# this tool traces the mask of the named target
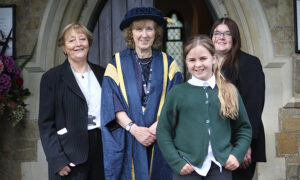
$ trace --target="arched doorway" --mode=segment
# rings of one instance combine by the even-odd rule
[[[281,77],[282,71],[286,72],[286,76],[291,76],[290,65],[290,61],[285,61],[280,57],[274,56],[274,52],[271,33],[265,13],[262,7],[262,3],[258,0],[248,1],[240,1],[230,0],[224,1],[206,0],[202,1],[196,0],[186,0],[182,2],[179,0],[175,0],[170,3],[165,0],[134,0],[125,0],[126,2],[119,0],[108,1],[107,5],[111,11],[119,10],[115,13],[102,18],[112,19],[110,26],[115,29],[110,29],[111,37],[106,39],[104,35],[100,36],[100,40],[113,42],[114,43],[102,48],[96,48],[95,52],[99,53],[98,58],[93,58],[104,67],[111,58],[113,53],[123,49],[124,43],[121,32],[119,30],[118,26],[124,15],[127,9],[136,6],[144,5],[143,2],[148,2],[148,6],[154,6],[163,11],[167,16],[169,12],[176,11],[183,15],[182,21],[183,23],[183,41],[189,36],[197,34],[208,34],[210,28],[212,23],[206,23],[209,18],[213,19],[221,17],[230,17],[236,21],[240,30],[242,42],[242,50],[259,57],[262,63],[266,77],[266,100],[263,118],[264,124],[266,128],[266,142],[268,143],[267,154],[268,163],[258,165],[257,172],[258,179],[269,179],[275,177],[285,178],[285,163],[283,158],[276,157],[276,150],[275,133],[279,131],[278,122],[278,110],[282,105],[292,94],[283,90],[283,86],[276,86],[277,84],[292,85],[285,79]],[[100,52],[107,48],[107,55]],[[185,19],[184,9],[189,16]],[[100,27],[106,27],[105,24],[100,23]],[[268,166],[269,163],[275,166]],[[204,15],[200,13],[205,13]]]
[[[289,66],[289,62],[286,58],[274,56],[274,52],[271,33],[261,1],[257,0],[249,1],[241,1],[229,0],[223,1],[209,0],[218,17],[229,16],[237,22],[241,30],[243,46],[244,50],[259,57],[262,61],[267,79],[266,101],[263,120],[266,128],[266,136],[268,144],[268,163],[262,164],[258,167],[258,179],[271,179],[275,177],[281,179],[285,179],[285,163],[284,158],[277,158],[275,148],[275,133],[279,131],[278,114],[278,110],[282,105],[284,101],[291,96],[284,89],[286,85],[290,85],[285,77],[292,77]],[[47,7],[44,13],[39,31],[38,43],[35,58],[27,65],[26,69],[28,72],[23,77],[32,80],[32,86],[36,87],[35,92],[29,101],[30,107],[30,119],[37,119],[38,109],[38,85],[41,73],[58,64],[65,59],[64,55],[57,47],[57,40],[61,28],[67,24],[74,21],[78,21],[90,27],[89,23],[96,15],[95,11],[99,11],[97,4],[105,0],[89,0],[85,1],[77,0],[70,0],[62,1],[56,0],[47,2]],[[108,0],[105,6],[111,1],[109,6],[111,10],[116,11],[123,9],[123,14],[117,12],[106,18],[108,19],[121,21],[126,10],[136,5],[146,5],[151,6],[155,5],[153,0]],[[100,54],[98,64],[103,61],[109,61],[113,53],[119,49],[110,44],[111,52],[106,55]],[[32,170],[33,172],[40,171],[44,168],[37,163],[35,167],[22,163],[22,169]],[[118,27],[118,23],[116,23],[115,28],[111,33],[123,37]],[[115,36],[110,36],[106,41],[114,41]],[[106,32],[99,39],[106,39]],[[36,179],[29,176],[33,175],[28,174],[28,179]],[[167,3],[172,6],[174,1]],[[106,27],[105,23],[99,25]],[[40,161],[46,162],[45,158]],[[118,44],[123,43],[117,41]],[[37,147],[41,150],[41,146]],[[101,48],[95,51],[100,51]],[[113,26],[109,24],[106,26]],[[114,18],[118,14],[120,15]]]

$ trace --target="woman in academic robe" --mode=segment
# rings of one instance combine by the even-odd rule
[[[131,179],[142,180],[148,179],[163,180],[172,180],[172,171],[164,159],[160,151],[156,141],[156,127],[160,112],[166,95],[173,86],[183,81],[181,73],[175,60],[170,56],[159,50],[162,43],[163,28],[167,23],[163,16],[163,13],[157,9],[152,7],[136,7],[128,11],[125,16],[120,25],[122,31],[127,45],[127,49],[115,54],[113,58],[106,69],[103,81],[101,121],[103,142],[105,174],[106,180],[127,180]]]

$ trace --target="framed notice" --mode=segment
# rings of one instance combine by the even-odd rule
[[[0,49],[1,55],[10,56],[15,56],[15,9],[16,5],[14,4],[12,5],[0,5]]]
[[[295,34],[294,32],[295,36],[295,51],[296,53],[300,53],[300,0],[293,0],[294,2],[294,22]]]

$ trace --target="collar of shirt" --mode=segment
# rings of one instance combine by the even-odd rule
[[[199,79],[193,76],[192,77],[189,81],[188,79],[188,83],[195,86],[209,86],[213,89],[215,87],[216,83],[216,79],[214,73],[211,78],[209,80],[205,81]]]

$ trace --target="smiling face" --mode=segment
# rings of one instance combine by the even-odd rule
[[[82,61],[86,61],[89,49],[89,43],[86,34],[71,29],[70,31],[66,33],[65,38],[64,37],[65,42],[62,46],[63,51],[67,54],[69,61],[78,62]]]
[[[213,66],[216,62],[216,56],[211,54],[205,47],[201,45],[198,45],[196,46],[190,50],[186,56],[185,62],[189,73],[198,79],[200,79],[204,81],[206,81],[212,76],[213,72]]]
[[[217,54],[225,54],[229,52],[231,50],[232,46],[232,42],[233,42],[232,38],[231,33],[227,25],[225,24],[220,24],[215,28],[213,33],[212,40],[216,49]]]
[[[142,20],[135,22],[137,23],[136,27],[135,24],[132,29],[132,36],[135,44],[135,48],[137,52],[146,51],[151,51],[151,48],[153,44],[155,37],[155,22],[152,20]]]

